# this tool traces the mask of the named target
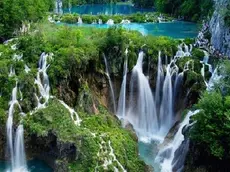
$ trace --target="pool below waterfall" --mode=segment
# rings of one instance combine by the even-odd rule
[[[37,160],[32,160],[27,162],[28,170],[30,172],[53,172],[52,168],[51,168],[44,162],[40,160],[35,159]],[[3,172],[10,172],[9,167],[9,166],[8,162],[4,161],[0,161],[0,171]]]

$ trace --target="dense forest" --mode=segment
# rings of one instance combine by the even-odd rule
[[[223,172],[230,171],[230,76],[230,42],[229,38],[230,24],[230,2],[222,0],[218,3],[211,0],[135,0],[131,2],[122,2],[118,0],[63,0],[59,8],[68,8],[84,4],[109,4],[126,5],[132,8],[146,8],[151,11],[126,14],[100,14],[54,13],[58,3],[52,0],[1,0],[0,5],[0,170],[27,172],[33,168],[27,161],[41,159],[52,171],[63,172],[111,171],[134,172],[161,172],[165,170],[171,172],[183,169],[184,172]],[[184,32],[193,32],[198,36],[176,39],[165,35],[165,31],[178,32],[185,26],[193,28]],[[146,28],[161,35],[143,34]],[[134,27],[138,26],[139,31],[124,27],[129,25]],[[177,26],[174,31],[171,23]]]

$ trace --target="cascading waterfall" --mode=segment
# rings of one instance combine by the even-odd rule
[[[126,112],[125,101],[126,103],[125,93],[126,95],[126,86],[125,86],[127,78],[127,68],[124,68],[124,73],[119,100],[117,117],[125,119],[125,123],[130,122],[139,135],[139,138],[146,139],[147,137],[161,141],[168,132],[174,123],[175,112],[174,111],[174,102],[176,94],[175,90],[180,87],[182,82],[185,69],[189,67],[185,67],[184,71],[178,75],[178,68],[175,63],[173,58],[169,64],[167,64],[167,60],[165,60],[166,63],[163,67],[161,59],[161,52],[159,52],[158,59],[158,69],[156,86],[155,95],[155,100],[152,92],[148,79],[144,74],[142,68],[143,59],[144,53],[140,51],[138,58],[137,63],[133,69],[130,84],[130,88],[129,105]],[[164,67],[166,68],[166,74],[164,77]],[[127,61],[123,64],[126,66]],[[174,79],[174,85],[172,82]]]
[[[80,24],[83,24],[82,18],[80,17],[78,17],[78,22],[76,23]]]
[[[120,93],[118,105],[117,116],[120,118],[124,119],[126,110],[126,87],[127,77],[127,73],[128,57],[128,49],[126,49],[125,54],[124,69],[123,79]]]
[[[57,14],[63,14],[62,4],[63,6],[62,0],[56,0],[55,3],[55,7],[54,12]]]
[[[170,71],[170,65],[168,65],[166,71],[166,75],[163,86],[163,94],[160,109],[160,135],[161,135],[165,136],[173,124],[173,94],[172,81],[172,77]]]
[[[23,125],[19,125],[16,132],[16,137],[14,147],[13,144],[13,120],[14,108],[17,104],[20,110],[21,108],[17,100],[17,83],[16,86],[12,91],[12,97],[10,102],[9,103],[10,107],[9,107],[7,123],[6,125],[7,131],[7,147],[9,151],[10,155],[11,165],[11,171],[16,172],[25,172],[29,171],[27,169],[25,154],[24,145],[24,134]]]
[[[146,76],[143,74],[142,65],[144,53],[141,51],[139,54],[138,58],[137,63],[133,69],[132,72],[130,91],[130,97],[129,108],[125,118],[127,120],[132,124],[135,130],[136,130],[139,137],[140,138],[145,137],[143,138],[150,137],[154,137],[153,134],[154,133],[158,130],[158,120],[156,112],[155,104],[154,99],[150,85],[148,80]]]
[[[9,101],[10,108],[9,106],[8,117],[6,126],[7,132],[7,147],[9,151],[10,155],[11,163],[12,167],[14,167],[14,158],[13,141],[13,122],[14,106],[17,105],[18,105],[17,96],[17,83],[15,88],[13,88],[12,93],[12,97],[10,103]]]
[[[114,25],[114,21],[111,19],[110,19],[105,23],[108,25]]]
[[[175,171],[180,172],[183,170],[185,158],[188,151],[189,145],[189,139],[185,139],[183,132],[187,128],[191,126],[196,122],[194,122],[190,125],[189,122],[190,117],[200,112],[200,110],[193,111],[195,112],[189,111],[188,113],[183,121],[179,126],[179,128],[172,142],[167,145],[161,150],[159,152],[157,156],[156,157],[155,161],[160,163],[161,171],[162,172],[170,172]],[[207,85],[207,91],[208,91],[212,90],[215,83],[218,82],[221,77],[217,72],[218,68],[216,68],[213,73]],[[184,71],[188,70],[188,66],[191,61],[188,61],[184,68]],[[204,63],[208,63],[208,61],[207,56],[204,59]]]
[[[26,159],[24,145],[24,130],[23,125],[19,125],[16,132],[15,145],[14,144],[15,152],[15,164],[13,170],[13,172],[27,172],[28,170],[27,171]]]
[[[113,112],[116,113],[116,104],[114,90],[112,82],[110,77],[108,65],[107,60],[104,54],[103,55],[103,56],[105,64],[106,70],[106,74],[108,78],[110,88],[111,92],[112,99],[113,103]]]
[[[158,70],[157,77],[156,88],[155,95],[155,99],[156,107],[160,107],[161,96],[161,92],[162,82],[164,78],[164,73],[162,63],[161,56],[161,52],[159,52],[158,57],[158,65],[157,72]],[[159,110],[157,111],[158,115],[160,113]]]
[[[182,130],[183,132],[184,127],[188,127],[194,124],[189,124],[190,117],[200,112],[197,110],[193,112],[192,111],[188,112],[188,113],[183,121],[180,125],[178,130],[172,142],[167,145],[166,147],[159,151],[159,152],[155,160],[160,162],[161,170],[161,172],[170,172],[174,171],[179,172],[183,169],[183,166],[185,158],[188,148],[188,144],[183,147],[185,148],[180,150],[177,148],[179,148],[184,140],[185,139]],[[177,150],[182,151],[176,153]],[[179,156],[174,156],[177,155]]]
[[[40,57],[38,66],[39,65],[37,74],[37,78],[35,80],[35,84],[37,84],[40,95],[40,97],[38,97],[35,93],[35,95],[37,99],[38,104],[37,109],[44,108],[48,102],[50,96],[49,93],[50,89],[49,80],[47,73],[48,72],[46,72],[49,66],[48,64],[47,66],[47,59],[49,56],[50,55],[46,54],[43,52]],[[44,100],[44,102],[41,101]]]
[[[209,72],[212,73],[213,73],[212,65],[208,63],[209,61],[209,55],[207,51],[203,51],[204,53],[203,61],[200,61],[200,62],[202,65],[201,71],[201,75],[203,76],[206,86],[208,87],[208,84],[205,77],[205,66],[208,66],[209,68]]]

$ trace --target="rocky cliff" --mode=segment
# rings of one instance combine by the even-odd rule
[[[215,9],[212,17],[210,21],[210,31],[212,35],[211,40],[211,42],[215,48],[216,49],[222,53],[223,53],[228,56],[230,56],[230,28],[226,23],[225,18],[228,8],[230,5],[230,0],[214,0],[215,2]]]

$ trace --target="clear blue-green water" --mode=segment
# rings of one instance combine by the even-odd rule
[[[27,165],[29,170],[29,172],[53,172],[53,171],[45,162],[38,160],[30,160],[32,161],[28,161]],[[8,168],[9,170],[8,166],[8,163],[4,161],[0,161],[0,172],[5,172]]]
[[[181,21],[174,21],[176,22],[160,23],[136,23],[124,24],[112,25],[115,26],[119,26],[124,28],[128,30],[134,30],[138,31],[144,35],[162,36],[166,36],[178,39],[189,38],[194,38],[197,36],[198,32],[198,25],[194,23]],[[111,25],[103,24],[68,24],[66,25],[76,26],[103,28],[107,28],[112,27]]]
[[[151,143],[147,143],[141,142],[138,143],[139,153],[139,155],[144,162],[148,165],[154,167],[154,171],[160,171],[159,165],[156,161],[155,163],[155,158],[156,158],[158,151],[157,149],[158,143],[153,141]]]
[[[155,10],[153,9],[145,9],[137,8],[133,6],[130,4],[98,4],[90,5],[92,4],[88,4],[79,6],[74,6],[71,8],[71,12],[73,13],[84,14],[91,14],[95,15],[100,14],[112,15],[117,14],[130,14],[140,12],[152,12]],[[68,8],[66,8],[65,10],[64,8],[64,13],[68,13],[70,12]]]

